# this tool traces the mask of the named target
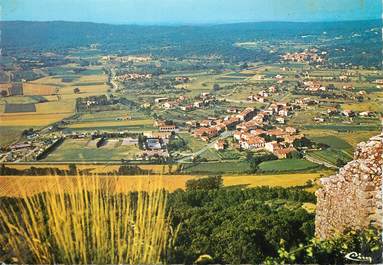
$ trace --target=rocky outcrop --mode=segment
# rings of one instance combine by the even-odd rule
[[[329,238],[337,232],[342,232],[348,228],[356,230],[371,225],[382,228],[382,221],[383,217],[382,206],[382,163],[383,141],[383,134],[372,138],[366,143],[362,142],[357,147],[354,154],[354,159],[346,165],[340,169],[338,174],[328,177],[320,179],[322,187],[316,192],[317,200],[316,217],[315,221],[316,229],[316,235],[323,239]]]

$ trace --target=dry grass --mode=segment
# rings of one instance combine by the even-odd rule
[[[39,114],[71,114],[74,112],[75,108],[75,103],[73,100],[63,99],[59,101],[55,100],[48,102],[36,104],[36,112]]]
[[[69,191],[75,188],[76,182],[73,182],[74,178],[72,177],[62,177],[58,178],[55,176],[0,176],[0,196],[17,197],[23,196],[25,194],[31,196],[39,193],[57,190],[59,187],[65,191]],[[100,181],[107,182],[112,178],[115,184],[114,189],[115,192],[137,191],[135,190],[149,191],[154,184],[161,183],[161,187],[169,191],[173,191],[180,188],[184,190],[186,181],[190,179],[196,178],[196,176],[182,175],[171,175],[167,176],[153,175],[148,176],[140,175],[134,176],[120,176],[116,177],[104,176],[99,177]],[[91,185],[93,180],[92,176],[84,178],[83,182]]]
[[[166,194],[152,187],[159,187],[153,184],[147,193],[139,192],[135,195],[126,191],[117,178],[83,177],[78,176],[65,178],[52,176],[50,183],[42,184],[49,192],[31,196],[26,193],[26,186],[20,187],[20,192],[25,191],[14,205],[9,204],[0,209],[0,241],[9,254],[8,258],[18,263],[54,263],[77,264],[81,263],[90,264],[141,264],[158,263],[172,240],[172,232],[169,217],[166,212]]]
[[[285,187],[298,186],[303,185],[309,180],[314,180],[320,178],[323,172],[316,172],[314,173],[310,173],[288,174],[262,175],[254,175],[232,176],[227,176],[223,177],[224,183],[225,186],[240,185],[247,185],[247,187],[266,186],[274,187],[276,186]]]
[[[12,85],[11,83],[1,83],[0,85],[0,89],[3,90],[5,90],[13,86]]]
[[[30,113],[2,113],[0,116],[0,126],[26,126],[35,127],[46,126],[69,116],[75,112],[75,98],[101,95],[105,94],[109,88],[106,83],[107,79],[106,75],[102,74],[100,75],[88,75],[80,76],[71,82],[62,82],[62,79],[54,76],[49,76],[25,83],[23,85],[25,95],[29,96],[34,95],[44,95],[49,102],[36,104],[36,112]],[[56,96],[49,96],[57,91],[55,90],[58,89],[61,98],[59,102]],[[77,87],[80,87],[81,94],[75,94],[73,90]],[[5,88],[10,84],[6,84],[1,86]],[[120,126],[119,124],[115,124],[115,126]],[[78,127],[82,129],[86,127]]]
[[[53,123],[61,120],[71,115],[71,113],[49,114],[32,114],[22,113],[24,114],[17,113],[13,113],[15,114],[0,115],[0,125],[1,127],[6,126],[29,126],[33,127],[46,126]]]
[[[377,102],[367,101],[366,102],[347,104],[342,104],[342,109],[345,110],[351,110],[360,112],[365,111],[381,112],[383,111],[383,107],[381,103],[382,102]]]
[[[48,85],[39,84],[29,83],[23,83],[23,94],[27,96],[32,95],[40,95],[42,96],[47,95],[51,95],[55,93],[56,92],[56,88],[52,86]]]
[[[58,182],[55,176],[0,176],[0,196],[7,196],[11,197],[20,196],[25,193],[31,195],[56,189],[56,185],[59,185],[62,189],[71,190],[73,185],[71,181],[73,177],[61,177]],[[248,187],[267,186],[276,186],[287,187],[304,185],[309,180],[315,180],[323,176],[328,176],[334,173],[331,171],[319,171],[321,172],[307,173],[281,174],[267,175],[229,175],[223,176],[224,186],[243,185],[247,185]],[[205,176],[187,175],[168,175],[160,176],[161,172],[157,172],[158,175],[151,175],[119,176],[115,178],[116,187],[115,185],[116,192],[132,191],[139,190],[148,191],[154,183],[161,183],[161,188],[169,191],[173,191],[177,189],[185,189],[185,185],[188,180]],[[92,173],[106,173],[112,170],[117,170],[118,166],[109,165],[105,166],[97,165],[77,165],[77,169],[80,170],[93,168]],[[162,171],[162,166],[158,165],[149,165],[145,166],[139,165],[147,169],[152,166],[155,171]],[[11,166],[18,169],[25,169],[29,167],[28,165]],[[106,181],[111,177],[107,176],[98,177],[103,181]],[[57,165],[56,167],[62,169],[67,169],[67,165]],[[86,181],[91,181],[93,177],[89,177]],[[316,189],[310,190],[315,192]],[[42,165],[39,167],[47,167]],[[164,170],[168,170],[166,166]]]

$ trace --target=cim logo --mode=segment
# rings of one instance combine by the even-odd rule
[[[367,262],[371,263],[373,258],[369,257],[362,256],[362,254],[355,252],[351,252],[347,254],[346,253],[345,258],[352,261],[363,262]]]

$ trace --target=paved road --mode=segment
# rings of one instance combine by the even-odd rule
[[[322,165],[328,168],[338,169],[338,167],[332,164],[325,161],[321,160],[317,158],[315,158],[307,154],[303,157],[307,160],[314,163]]]

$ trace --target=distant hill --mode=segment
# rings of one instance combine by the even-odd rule
[[[300,42],[311,42],[316,44],[321,41],[317,36],[326,32],[328,38],[339,36],[347,36],[348,43],[354,46],[366,47],[371,45],[380,48],[381,42],[381,33],[377,34],[364,35],[360,38],[350,38],[353,33],[366,33],[372,28],[381,28],[381,21],[377,20],[368,21],[300,23],[284,22],[243,23],[222,25],[180,26],[149,26],[127,25],[116,25],[79,22],[65,22],[61,21],[47,22],[5,21],[0,22],[0,28],[2,32],[2,46],[5,50],[24,49],[47,50],[53,50],[85,46],[95,43],[99,43],[104,51],[118,51],[132,53],[149,53],[174,56],[217,54],[225,56],[242,58],[255,53],[242,48],[232,47],[235,42],[264,39],[270,41],[298,40]],[[303,35],[312,37],[306,40],[302,39]]]

